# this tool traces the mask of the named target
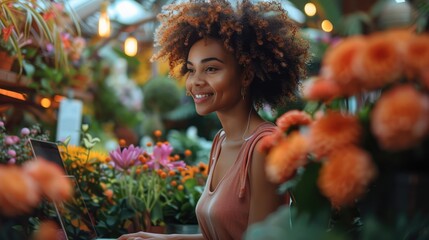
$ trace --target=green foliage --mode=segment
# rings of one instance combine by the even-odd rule
[[[144,98],[144,107],[146,111],[151,112],[158,112],[162,114],[169,112],[176,108],[180,103],[181,92],[176,82],[166,76],[161,76],[150,80],[145,84],[143,88]]]

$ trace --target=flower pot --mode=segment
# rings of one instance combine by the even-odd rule
[[[200,229],[198,224],[168,224],[167,227],[166,232],[170,234],[174,233],[179,234],[194,234],[201,233]]]
[[[9,71],[12,69],[12,66],[15,59],[14,57],[9,55],[8,53],[4,51],[0,51],[0,69],[4,70]]]

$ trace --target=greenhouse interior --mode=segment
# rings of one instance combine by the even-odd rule
[[[109,239],[279,239],[410,239],[429,239],[429,0],[0,0],[0,240]]]

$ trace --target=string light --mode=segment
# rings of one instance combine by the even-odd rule
[[[109,37],[110,35],[110,18],[109,18],[107,9],[108,7],[108,1],[104,1],[101,5],[99,22],[98,23],[98,32],[100,37]]]
[[[316,6],[315,5],[315,4],[308,2],[310,3],[305,4],[304,9],[304,13],[305,11],[306,15],[310,16],[314,16],[316,14],[317,10]]]
[[[333,24],[328,20],[323,20],[321,24],[321,27],[323,31],[327,32],[331,32],[333,29]]]
[[[125,54],[131,57],[135,56],[137,54],[138,48],[138,43],[136,38],[132,36],[128,36],[124,43],[124,50]]]

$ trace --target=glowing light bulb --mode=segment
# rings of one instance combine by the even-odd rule
[[[102,3],[100,11],[100,16],[98,24],[98,33],[100,37],[109,37],[110,35],[110,19],[107,11],[108,3],[107,1]]]
[[[136,38],[134,37],[130,36],[125,40],[124,45],[124,50],[125,54],[132,57],[136,55],[138,50],[138,43]]]
[[[333,24],[328,20],[323,20],[321,24],[321,27],[323,31],[327,32],[331,32],[333,29]]]
[[[317,10],[316,6],[314,6],[316,5],[312,3],[309,3],[305,4],[304,8],[304,12],[309,16],[314,16],[316,14]]]

